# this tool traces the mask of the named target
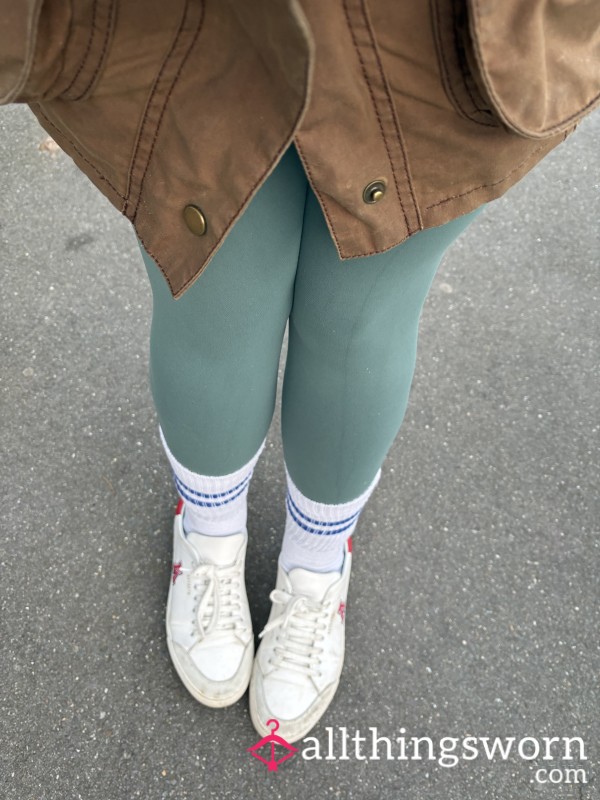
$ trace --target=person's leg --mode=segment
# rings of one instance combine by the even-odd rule
[[[442,227],[420,233],[386,253],[344,261],[339,259],[316,197],[309,190],[289,325],[289,339],[282,400],[282,435],[287,474],[286,520],[270,617],[263,631],[250,686],[250,713],[256,729],[264,735],[269,717],[280,720],[280,734],[290,742],[302,738],[325,712],[339,684],[343,662],[347,591],[351,567],[351,537],[361,511],[379,479],[382,462],[401,425],[414,369],[418,323],[424,301],[445,249],[473,218],[474,213]]]
[[[313,500],[327,504],[346,504],[370,486],[399,430],[406,409],[416,360],[418,324],[426,297],[445,250],[478,214],[479,209],[437,228],[422,231],[387,252],[363,258],[340,261],[314,193],[309,192],[289,325],[289,341],[282,396],[282,435],[286,465],[297,488]]]
[[[281,558],[284,567],[299,566],[322,571],[341,568],[345,540],[351,536],[360,513],[378,481],[381,465],[399,430],[406,409],[415,365],[418,327],[423,305],[439,264],[447,248],[478,214],[479,209],[440,227],[422,231],[386,253],[344,261],[339,260],[317,199],[311,191],[308,196],[289,327],[289,341],[282,396],[282,436],[288,483],[286,526]]]
[[[302,168],[289,149],[257,193],[203,273],[178,301],[173,299],[164,278],[150,257],[141,249],[153,292],[153,310],[150,345],[150,382],[159,422],[171,454],[190,471],[210,475],[230,474],[255,455],[268,430],[274,409],[280,350],[291,305],[307,185]]]
[[[244,565],[247,542],[246,515],[249,483],[264,442],[274,410],[280,349],[291,305],[307,185],[303,170],[290,153],[286,153],[245,210],[204,272],[179,300],[173,300],[163,276],[150,257],[142,250],[153,294],[150,358],[151,387],[159,419],[162,442],[173,469],[177,489],[182,499],[174,521],[173,570],[167,605],[167,642],[172,661],[184,685],[200,703],[218,707],[234,703],[248,687],[254,652],[254,640],[244,581]]]

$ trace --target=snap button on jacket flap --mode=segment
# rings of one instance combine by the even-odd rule
[[[206,232],[207,226],[205,217],[202,211],[196,206],[192,204],[188,204],[183,211],[183,217],[188,228],[195,236],[203,236]]]
[[[370,204],[378,202],[383,198],[386,190],[386,183],[382,180],[377,180],[368,184],[363,191],[363,198],[365,202]]]
[[[566,131],[600,102],[600,2],[596,0],[468,0],[469,20],[474,52],[484,86],[498,116],[510,129],[524,137],[542,139]]]

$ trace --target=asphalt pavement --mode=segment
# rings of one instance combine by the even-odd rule
[[[448,253],[435,280],[422,317],[418,364],[405,422],[384,464],[383,475],[354,536],[354,562],[347,613],[347,651],[341,686],[329,710],[296,755],[271,772],[246,750],[259,739],[249,719],[247,696],[223,711],[204,708],[188,694],[171,666],[163,633],[175,492],[161,447],[147,379],[150,291],[133,231],[63,153],[55,149],[27,107],[0,108],[0,490],[2,503],[0,549],[0,798],[100,800],[338,798],[436,800],[598,800],[600,796],[600,467],[598,454],[600,305],[600,113],[595,113],[503,198],[490,204]],[[249,498],[248,593],[257,633],[266,621],[284,520],[284,478],[278,404],[266,448],[255,471]]]

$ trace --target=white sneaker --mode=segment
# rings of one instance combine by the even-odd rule
[[[245,586],[244,571],[247,540],[247,530],[227,536],[212,536],[191,532],[186,535],[182,526],[184,502],[179,501],[174,522],[173,568],[168,597],[166,617],[167,645],[175,668],[184,685],[199,702],[212,707],[222,707],[232,704],[244,694],[250,680],[254,653],[254,639]]]
[[[273,717],[279,722],[278,734],[291,743],[304,737],[321,717],[332,700],[339,683],[344,659],[346,602],[351,566],[351,540],[347,541],[342,572],[319,573],[301,568],[293,568],[287,573],[279,564],[275,589],[269,595],[273,603],[267,624],[258,637],[262,639],[255,659],[250,685],[250,715],[256,730],[264,736],[271,732],[265,723]]]

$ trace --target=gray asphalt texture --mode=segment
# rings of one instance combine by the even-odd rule
[[[600,797],[600,524],[598,436],[599,416],[600,115],[596,113],[505,196],[489,206],[451,249],[441,267],[423,313],[418,364],[406,419],[385,463],[382,479],[357,527],[347,620],[347,652],[341,685],[323,720],[312,732],[323,748],[321,761],[297,755],[272,773],[245,750],[259,739],[249,719],[247,697],[223,711],[204,708],[188,694],[171,666],[164,637],[164,616],[171,566],[171,527],[175,496],[147,383],[150,290],[132,229],[64,155],[47,148],[45,133],[26,107],[0,108],[0,282],[1,514],[0,797],[13,799],[238,798],[284,798],[592,800]],[[459,737],[581,737],[586,748],[571,759],[475,758],[447,768],[434,759],[388,759],[381,744],[381,760],[349,758],[326,759],[327,727],[388,737]],[[284,520],[284,476],[278,410],[250,489],[247,582],[256,633],[266,621]],[[533,776],[539,767],[556,768],[555,783],[541,783]],[[586,782],[573,783],[564,767],[582,767]]]

